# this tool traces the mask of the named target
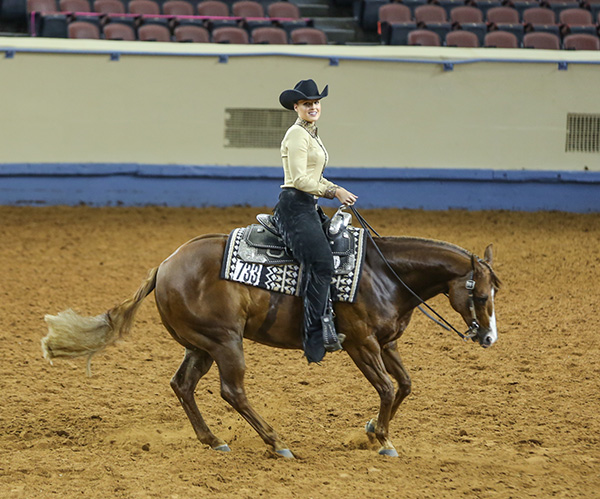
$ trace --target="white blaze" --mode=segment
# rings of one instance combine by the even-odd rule
[[[491,342],[490,345],[495,343],[496,342],[498,338],[496,318],[495,314],[494,297],[494,290],[492,290],[492,296],[491,294],[492,302],[492,314],[490,318],[490,330],[489,337],[491,338]]]

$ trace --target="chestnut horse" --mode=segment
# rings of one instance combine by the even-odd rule
[[[222,397],[256,430],[265,443],[281,456],[295,457],[275,431],[250,405],[244,389],[245,363],[242,338],[274,347],[293,349],[302,349],[302,304],[300,298],[276,293],[221,279],[220,272],[227,235],[204,235],[185,243],[150,273],[133,297],[97,317],[82,317],[70,310],[46,318],[50,333],[41,341],[45,358],[88,355],[88,366],[92,355],[130,331],[137,308],[154,289],[156,304],[164,325],[175,340],[185,347],[185,358],[171,381],[171,385],[182,405],[199,440],[214,450],[229,451],[227,443],[212,433],[199,411],[193,394],[197,385],[215,361],[219,370]],[[413,310],[424,301],[445,292],[453,308],[471,328],[473,340],[488,348],[497,340],[494,295],[501,283],[492,269],[492,246],[487,246],[483,260],[456,245],[427,239],[404,237],[384,237],[368,240],[363,273],[355,303],[335,303],[337,331],[347,335],[342,347],[379,394],[380,404],[378,416],[367,423],[367,434],[372,441],[381,443],[380,455],[398,456],[388,435],[389,424],[404,399],[411,392],[411,381],[397,351],[397,342],[409,323]]]

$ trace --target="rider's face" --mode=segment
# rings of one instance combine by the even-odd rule
[[[321,113],[321,107],[320,100],[301,100],[294,104],[294,109],[297,113],[300,118],[306,121],[312,122],[316,122],[319,118]]]

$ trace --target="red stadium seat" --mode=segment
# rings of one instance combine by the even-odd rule
[[[591,12],[588,10],[580,8],[576,8],[572,9],[566,9],[560,12],[559,19],[563,36],[570,34],[584,33],[593,35],[597,35],[597,28],[593,20]]]
[[[451,24],[448,20],[446,11],[442,6],[431,4],[416,7],[414,14],[415,19],[418,28],[429,30],[434,32],[439,35],[440,39],[444,39],[446,35],[452,28]]]
[[[98,27],[94,24],[86,22],[80,21],[72,22],[68,25],[68,37],[76,39],[100,39],[100,31]]]
[[[160,15],[160,9],[159,4],[151,0],[130,0],[128,7],[129,13],[135,14],[146,15]]]
[[[300,12],[298,6],[293,3],[286,1],[279,1],[269,4],[267,13],[269,17],[274,18],[300,19]]]
[[[290,35],[291,41],[294,44],[310,44],[312,45],[327,44],[328,42],[325,32],[315,28],[305,27],[307,28],[299,28],[292,31]]]
[[[210,35],[207,29],[203,27],[197,26],[187,25],[183,25],[175,28],[174,33],[174,38],[176,42],[208,43],[210,42]]]
[[[407,45],[408,33],[413,30],[417,29],[417,24],[413,20],[411,10],[405,5],[397,3],[390,3],[379,7],[378,27],[382,42],[388,45]]]
[[[27,13],[36,12],[41,14],[50,13],[54,13],[59,11],[57,5],[56,0],[27,0]]]
[[[232,8],[232,12],[234,16],[247,18],[248,17],[260,18],[265,17],[264,9],[261,3],[251,0],[243,0],[237,2],[233,4]]]
[[[586,34],[572,34],[566,36],[563,41],[563,45],[565,49],[570,50],[600,50],[600,40],[597,36]]]
[[[288,37],[286,31],[281,28],[275,27],[260,27],[253,30],[251,34],[252,43],[257,44],[288,44]]]
[[[478,45],[483,44],[484,37],[487,32],[487,25],[484,21],[482,11],[476,7],[464,5],[466,6],[455,7],[450,13],[450,19],[454,29],[459,29],[468,31],[474,33],[478,39]]]
[[[235,27],[230,27],[226,26],[214,29],[212,33],[212,38],[214,43],[246,44],[250,43],[247,31],[241,28]]]
[[[427,30],[423,29],[416,29],[418,30],[411,31],[408,35],[408,45],[433,46],[441,46],[440,38],[438,34],[432,31]]]
[[[60,0],[59,2],[60,10],[64,12],[91,12],[90,4],[88,0]]]
[[[525,26],[525,31],[548,32],[558,36],[560,33],[559,26],[556,22],[556,14],[551,9],[540,7],[533,8],[529,8],[523,12],[523,22]]]
[[[120,0],[95,0],[94,5],[94,11],[99,13],[108,14],[122,14],[126,13],[125,5]]]
[[[141,41],[148,41],[167,42],[171,42],[171,37],[168,27],[154,24],[148,24],[138,27],[138,39]]]
[[[484,43],[484,47],[501,48],[518,48],[518,40],[516,36],[512,33],[503,31],[494,31],[489,33],[485,36]]]
[[[162,4],[164,15],[179,16],[193,16],[195,13],[193,5],[189,2],[184,0],[169,0]]]
[[[559,37],[554,34],[547,32],[531,32],[524,35],[523,43],[523,47],[526,48],[542,49],[551,50],[556,50],[560,49],[560,41]]]
[[[136,38],[134,29],[130,26],[125,24],[119,23],[110,23],[103,27],[103,32],[105,39],[110,40],[119,40],[134,41]]]
[[[450,31],[446,36],[446,46],[451,47],[456,47],[475,48],[480,46],[478,36],[474,33],[468,31],[460,30]]]

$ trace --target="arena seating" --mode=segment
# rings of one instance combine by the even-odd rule
[[[206,43],[206,33],[209,37],[208,42],[221,43],[322,44],[328,41],[323,31],[312,27],[312,19],[300,18],[299,8],[294,4],[284,1],[260,2],[252,0],[231,1],[211,0],[167,0],[162,3],[158,0],[94,0],[92,4],[87,0],[28,0],[28,10],[31,23],[30,30],[33,35],[40,36],[82,38],[95,38],[96,30],[86,29],[86,25],[75,25],[72,29],[70,24],[85,22],[96,25],[99,39],[123,40],[191,42]],[[234,28],[226,31],[219,28]],[[177,29],[188,27],[196,29]]]
[[[560,49],[560,38],[556,35],[552,33],[546,32],[531,32],[524,35],[523,44],[523,48],[530,48],[552,50],[556,50]]]
[[[450,8],[449,16],[446,16],[448,5],[453,6],[453,1],[432,0],[432,4],[421,0],[416,5],[414,0],[397,2],[386,2],[379,5],[377,27],[381,43],[392,45],[410,45],[416,38],[408,36],[414,30],[424,30],[436,32],[445,46],[473,46],[475,42],[472,36],[447,35],[456,31],[466,31],[477,36],[477,46],[485,47],[555,49],[558,39],[559,49],[580,50],[596,50],[596,41],[600,42],[599,34],[600,26],[600,0],[582,0],[580,4],[572,0],[505,0],[504,4],[491,0],[474,1]],[[525,45],[525,36],[530,33],[549,34],[553,36],[529,36]],[[581,38],[571,38],[569,43],[564,43],[569,35],[589,35]],[[428,44],[430,39],[423,41],[420,35],[418,44]],[[592,4],[596,10],[593,15]]]
[[[472,48],[479,47],[480,43],[478,36],[474,33],[468,31],[460,30],[456,30],[449,32],[446,36],[446,46],[453,47],[468,47]]]
[[[140,36],[141,26],[160,25],[169,31],[168,40],[205,43],[205,33],[209,34],[209,42],[222,43],[265,43],[328,44],[327,34],[314,28],[311,19],[300,18],[300,10],[293,0],[33,0],[27,0],[28,19],[30,24],[30,32],[36,36],[59,37],[82,37],[86,30],[81,26],[70,29],[71,23],[86,22],[97,26],[100,39],[107,38],[105,28],[110,24],[128,25],[132,30],[125,30],[119,27],[113,30],[118,35],[109,35],[109,39],[129,39],[133,29],[134,40],[166,39]],[[409,34],[416,29],[437,33],[441,45],[468,47],[476,43],[471,35],[448,35],[455,31],[464,31],[476,35],[479,47],[513,46],[512,37],[500,34],[485,38],[493,32],[510,33],[516,37],[516,47],[533,48],[554,47],[556,39],[552,37],[533,36],[525,46],[525,35],[532,33],[549,33],[559,38],[559,48],[573,50],[595,50],[596,44],[588,38],[577,38],[565,44],[567,36],[579,34],[598,38],[600,25],[600,0],[402,0],[395,2],[387,0],[356,0],[355,7],[357,23],[365,30],[373,30],[373,37],[379,36],[380,43],[390,45],[410,45]],[[232,35],[236,30],[221,32],[216,42],[213,35],[221,26],[246,30],[246,37]],[[436,43],[427,36],[416,36],[414,44]],[[182,31],[176,36],[176,29],[185,25],[199,29]],[[280,31],[268,29],[253,34],[258,28],[276,28],[285,30],[285,40]],[[149,29],[145,33],[165,33],[164,29]],[[223,33],[229,33],[234,38],[224,37]]]

